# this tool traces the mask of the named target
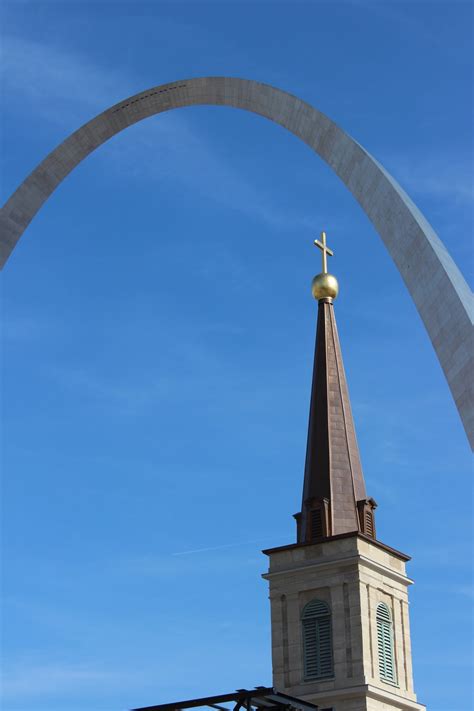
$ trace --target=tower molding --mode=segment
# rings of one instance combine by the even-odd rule
[[[360,552],[356,554],[344,552],[330,556],[324,555],[324,558],[320,560],[311,559],[309,563],[303,562],[299,562],[288,567],[276,570],[271,570],[261,576],[265,579],[269,580],[287,575],[295,570],[304,571],[322,571],[332,568],[335,563],[349,566],[353,564],[355,560],[359,561],[376,572],[379,572],[399,583],[414,584],[413,580],[409,578],[403,573],[398,572],[389,566],[374,560],[368,556]],[[263,553],[270,556],[274,553],[280,550],[288,550],[293,549],[293,547],[269,549],[263,551]],[[321,545],[319,544],[304,544],[308,546]],[[339,540],[335,537],[327,541]],[[347,537],[359,535],[355,533]]]

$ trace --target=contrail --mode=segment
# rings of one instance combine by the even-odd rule
[[[263,539],[255,539],[233,543],[210,547],[195,549],[172,553],[173,556],[178,556],[192,554],[197,553],[214,551],[224,549],[262,542],[272,540],[282,540],[282,536],[277,537],[267,537]]]

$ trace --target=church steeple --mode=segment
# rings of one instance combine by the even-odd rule
[[[332,256],[324,232],[316,243],[323,253],[323,269],[313,280],[312,292],[318,303],[318,317],[305,470],[302,509],[296,516],[298,524],[298,542],[264,551],[269,558],[269,571],[262,576],[269,581],[271,610],[273,686],[281,692],[303,698],[323,709],[344,711],[427,711],[417,702],[413,684],[408,603],[408,588],[412,581],[406,575],[405,565],[409,557],[377,540],[375,536],[374,514],[375,502],[367,498],[334,313],[334,301],[338,293],[337,279],[327,272],[327,256]]]
[[[309,420],[302,504],[302,511],[295,516],[298,524],[298,543],[307,543],[350,532],[360,532],[375,538],[374,510],[376,506],[374,500],[367,497],[355,430],[334,312],[334,301],[338,293],[338,283],[335,277],[327,272],[327,255],[334,255],[326,244],[326,235],[324,231],[315,243],[322,251],[322,272],[314,278],[312,286],[313,297],[318,301],[318,317]]]

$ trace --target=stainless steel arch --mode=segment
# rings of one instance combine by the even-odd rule
[[[431,226],[399,185],[369,153],[325,115],[296,97],[266,84],[235,78],[209,77],[185,80],[152,88],[111,107],[73,133],[44,159],[11,196],[0,212],[0,267],[4,265],[19,238],[41,206],[70,171],[91,152],[118,132],[147,117],[175,108],[199,104],[225,105],[257,113],[283,126],[305,142],[334,170],[358,201],[377,230],[400,272],[422,318],[443,369],[472,447],[474,448],[474,408],[472,294],[461,273]]]

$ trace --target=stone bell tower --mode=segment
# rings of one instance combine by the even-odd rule
[[[313,279],[312,292],[319,305],[302,504],[301,511],[295,515],[297,526],[297,543],[264,551],[269,558],[269,571],[263,577],[269,581],[271,607],[273,684],[275,689],[317,704],[321,710],[344,711],[404,711],[425,709],[417,701],[413,685],[408,602],[408,587],[412,582],[404,571],[409,557],[379,541],[376,536],[375,501],[367,497],[334,313],[334,300],[339,292],[336,278],[327,272],[327,256],[333,253],[326,245],[326,234],[314,243],[322,250],[323,270]]]

